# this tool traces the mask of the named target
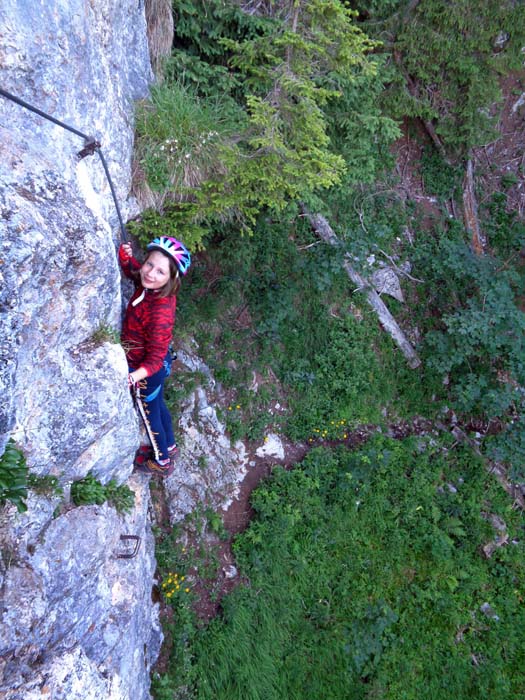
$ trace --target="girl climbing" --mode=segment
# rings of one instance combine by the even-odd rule
[[[135,469],[148,473],[167,476],[173,472],[177,451],[171,416],[163,399],[163,384],[170,371],[171,361],[169,347],[171,341],[176,309],[176,295],[180,285],[180,274],[185,275],[191,263],[190,254],[183,244],[171,237],[160,236],[147,245],[148,254],[142,266],[134,257],[130,243],[123,243],[119,249],[119,260],[123,273],[135,283],[135,290],[128,304],[123,323],[121,338],[129,366],[128,383],[136,398],[137,407],[143,421],[150,444],[139,447],[134,462]]]

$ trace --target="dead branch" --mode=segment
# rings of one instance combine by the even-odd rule
[[[494,461],[489,461],[484,459],[488,466],[489,473],[493,474],[503,488],[513,499],[513,505],[521,510],[525,510],[525,497],[517,484],[513,484],[508,477],[507,471],[503,465]],[[451,432],[458,442],[469,445],[478,456],[483,457],[482,453],[476,441],[471,438],[460,428],[456,426]]]
[[[369,282],[352,267],[347,254],[342,265],[352,281],[357,285],[358,289],[364,291],[368,301],[376,313],[382,326],[398,346],[407,360],[410,367],[414,369],[421,365],[421,360],[380,297]],[[307,218],[316,234],[323,240],[331,245],[338,246],[339,242],[336,235],[325,218],[318,214],[311,214],[302,204],[301,208],[303,215]]]
[[[382,250],[383,249],[378,248],[378,252],[380,253],[389,260],[392,266],[397,273],[406,277],[412,281],[419,283],[424,283],[424,281],[414,277],[409,274],[409,273],[398,266],[392,257]]]
[[[468,159],[464,182],[463,197],[464,219],[466,228],[470,235],[472,249],[476,254],[481,255],[485,252],[486,240],[480,228],[477,210],[477,202],[475,194],[474,186],[473,163],[471,158]]]

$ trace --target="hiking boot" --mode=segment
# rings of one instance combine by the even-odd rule
[[[168,476],[173,473],[179,454],[177,446],[169,451],[169,462],[163,465],[153,458],[153,449],[148,445],[141,445],[138,449],[136,453],[133,465],[135,470],[147,474],[154,474],[162,476]]]
[[[166,463],[168,464],[162,464],[152,458],[147,458],[144,462],[139,469],[139,470],[149,474],[156,475],[161,477],[165,477],[169,476],[173,473],[175,465],[171,463],[171,460]]]

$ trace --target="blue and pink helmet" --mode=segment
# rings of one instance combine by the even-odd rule
[[[170,256],[174,259],[181,274],[185,275],[190,267],[191,261],[191,255],[185,246],[175,238],[166,236],[161,236],[156,238],[147,245],[147,250],[158,250]]]

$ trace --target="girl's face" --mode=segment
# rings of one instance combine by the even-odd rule
[[[142,286],[147,289],[156,290],[164,286],[170,278],[170,266],[168,258],[164,254],[159,251],[152,251],[140,269],[140,275]]]

